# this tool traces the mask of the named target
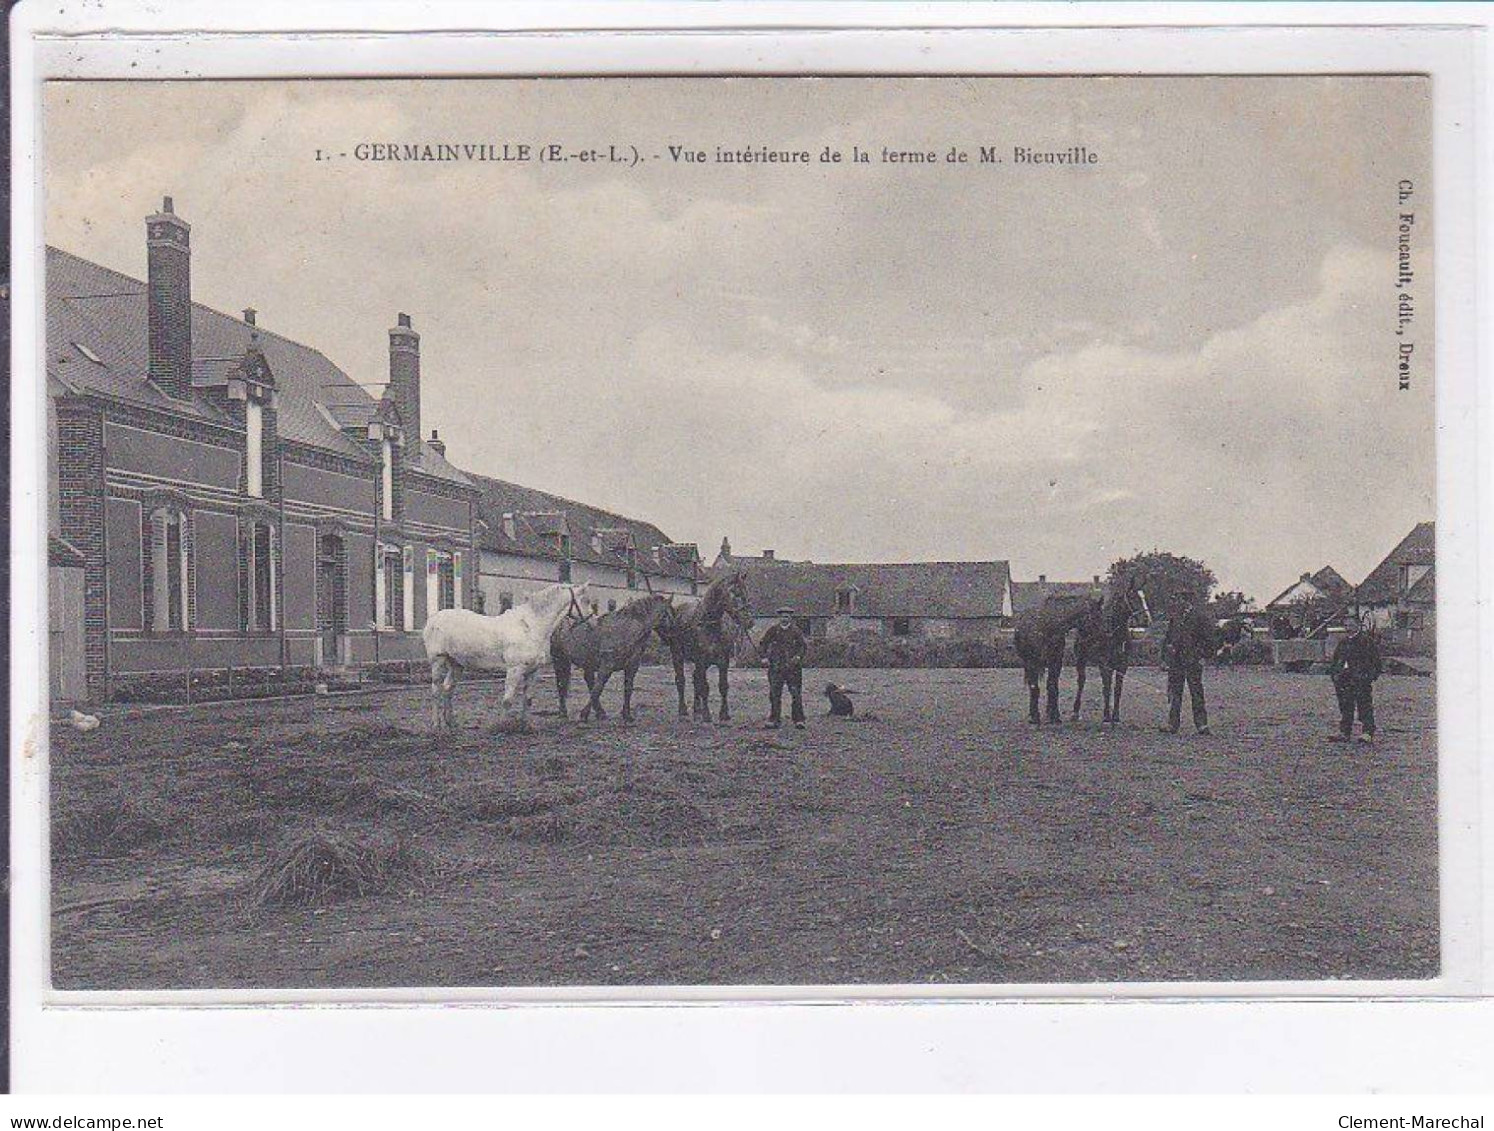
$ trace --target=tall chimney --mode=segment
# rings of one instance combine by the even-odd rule
[[[419,450],[422,435],[420,416],[420,369],[419,334],[412,328],[410,316],[402,311],[397,318],[397,326],[389,330],[390,344],[390,380],[389,389],[400,415],[407,440],[407,451],[413,454]]]
[[[256,325],[257,310],[251,306],[243,309],[243,320],[247,325],[254,326]]]
[[[771,549],[764,549],[761,556],[765,560],[775,560],[775,550]]]
[[[147,217],[148,289],[148,376],[161,390],[174,399],[187,400],[191,398],[191,365],[192,353],[189,225],[174,214],[172,197],[165,196],[160,212]]]
[[[433,429],[430,437],[427,442],[428,446],[438,454],[444,457],[446,448],[444,442],[440,440],[437,430]]]
[[[1047,582],[1047,578],[1046,574],[1039,574],[1038,579],[1038,583],[1044,584]]]

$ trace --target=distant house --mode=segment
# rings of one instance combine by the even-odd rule
[[[1353,601],[1354,587],[1331,566],[1325,566],[1315,573],[1304,573],[1281,593],[1267,603],[1263,611],[1271,624],[1274,637],[1288,637],[1306,635],[1337,615]]]
[[[1428,655],[1435,651],[1435,526],[1431,521],[1416,525],[1358,587],[1354,597],[1360,609],[1369,614],[1387,641],[1409,652]]]
[[[500,613],[540,587],[562,581],[591,584],[587,601],[604,612],[651,592],[691,595],[698,592],[702,575],[697,545],[671,541],[658,527],[550,493],[483,476],[470,476],[480,489],[478,539],[480,548],[479,605],[488,614]]]
[[[836,637],[857,631],[869,631],[892,636],[916,636],[944,639],[990,640],[1011,621],[1012,603],[1009,562],[1001,561],[881,563],[821,563],[780,559],[770,549],[759,556],[734,555],[725,539],[712,571],[740,568],[746,572],[749,596],[757,625],[766,627],[779,607],[793,607],[802,629],[814,638]]]
[[[1103,584],[1101,577],[1097,574],[1088,582],[1062,581],[1050,581],[1046,575],[1040,575],[1036,581],[1024,582],[1011,581],[1013,613],[1017,616],[1040,607],[1048,597],[1079,597],[1090,596],[1100,591]]]

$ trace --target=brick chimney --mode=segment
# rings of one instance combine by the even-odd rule
[[[444,457],[446,449],[444,442],[439,439],[438,431],[433,429],[430,438],[427,442],[427,446],[433,450],[439,455]]]
[[[772,549],[764,549],[761,556],[765,560],[775,560],[775,551]]]
[[[243,321],[250,326],[256,326],[257,310],[251,306],[243,309]]]
[[[167,395],[178,400],[189,400],[191,396],[191,365],[192,353],[189,225],[174,214],[172,197],[165,196],[160,212],[147,217],[148,377]]]
[[[402,312],[397,315],[397,325],[389,330],[390,370],[389,391],[399,412],[408,444],[408,454],[413,455],[419,450],[422,435],[420,417],[421,404],[419,334],[412,328],[410,316]]]
[[[1038,579],[1039,584],[1045,584],[1047,581],[1047,574],[1039,574]]]

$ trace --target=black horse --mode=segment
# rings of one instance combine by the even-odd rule
[[[1049,594],[1039,607],[1018,616],[1014,636],[1014,646],[1022,662],[1030,697],[1030,723],[1040,726],[1044,720],[1040,712],[1040,686],[1046,674],[1047,699],[1047,722],[1057,724],[1062,722],[1058,704],[1059,681],[1068,634],[1087,618],[1093,616],[1098,607],[1098,599],[1090,594]]]
[[[669,597],[650,594],[603,616],[562,625],[551,638],[551,650],[561,717],[568,717],[567,700],[573,666],[581,668],[589,694],[588,702],[579,716],[583,722],[594,712],[598,719],[606,718],[600,697],[611,676],[619,670],[624,674],[624,694],[621,718],[627,723],[633,720],[631,704],[635,679],[649,637],[657,631],[666,630],[674,615]]]
[[[1091,606],[1089,614],[1079,622],[1075,648],[1077,684],[1072,717],[1079,718],[1087,665],[1093,663],[1101,669],[1104,722],[1118,723],[1124,677],[1128,666],[1131,642],[1130,629],[1133,620],[1139,615],[1150,618],[1141,574],[1129,573],[1113,579],[1106,585],[1100,602]]]
[[[737,571],[710,582],[698,603],[675,611],[672,621],[658,625],[657,632],[669,649],[675,672],[681,718],[688,717],[685,695],[685,664],[693,664],[693,712],[695,717],[711,721],[708,673],[712,665],[719,670],[720,721],[729,721],[728,672],[732,656],[740,639],[749,636],[752,620],[744,570]]]

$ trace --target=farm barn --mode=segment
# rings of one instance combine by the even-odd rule
[[[260,327],[253,308],[232,317],[191,300],[191,228],[168,199],[146,222],[146,279],[132,278],[53,247],[47,250],[47,383],[51,443],[49,532],[57,541],[52,649],[59,663],[54,689],[63,700],[105,700],[142,685],[171,696],[237,675],[262,678],[292,671],[344,673],[423,659],[419,630],[436,608],[487,606],[482,577],[496,602],[574,571],[577,582],[593,576],[619,601],[645,573],[675,591],[688,592],[694,581],[693,556],[653,528],[464,472],[447,460],[443,441],[422,431],[420,336],[405,313],[389,331],[389,366],[384,394],[377,400],[321,352]],[[610,541],[612,527],[631,532],[640,564],[630,571],[627,547]],[[559,514],[559,531],[539,522],[539,511]],[[512,536],[502,516],[515,511]]]
[[[775,609],[788,605],[796,610],[802,630],[815,639],[868,631],[891,636],[994,641],[1013,615],[1009,564],[1004,561],[887,563],[883,564],[819,563],[781,559],[770,549],[757,556],[734,555],[726,538],[712,569],[742,568],[746,571],[750,597],[759,628],[772,622]]]

